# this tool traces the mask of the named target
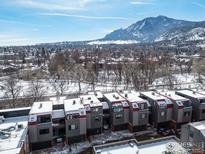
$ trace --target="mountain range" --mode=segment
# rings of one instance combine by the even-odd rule
[[[120,41],[125,43],[129,41],[128,43],[147,43],[154,42],[169,41],[177,43],[183,43],[191,41],[205,41],[205,21],[196,22],[192,21],[179,20],[171,18],[164,16],[159,16],[155,17],[149,17],[139,21],[123,29],[122,28],[115,30],[112,32],[106,35],[104,38],[97,40],[89,42],[89,44],[108,44],[114,42],[118,42],[120,45]]]

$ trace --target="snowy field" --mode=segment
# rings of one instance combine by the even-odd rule
[[[178,74],[174,74],[172,78],[172,80],[175,89],[191,88],[191,89],[203,87],[203,84],[199,83],[198,80],[198,76],[195,74],[182,74],[184,75]],[[43,96],[54,96],[58,95],[58,93],[54,86],[55,85],[59,85],[59,81],[49,80],[40,80],[40,84],[44,87],[41,90],[43,94]],[[95,88],[95,90],[99,90],[103,92],[107,92],[111,91],[122,90],[127,88],[125,84],[115,84],[111,82],[106,82],[108,83],[96,83]],[[32,94],[31,81],[25,81],[21,80],[17,83],[21,88],[21,90],[19,94],[19,97],[27,97],[32,96]],[[78,83],[73,81],[68,81],[70,82],[65,85],[64,86],[63,95],[79,93],[79,90]],[[149,87],[151,89],[161,89],[165,88],[166,89],[170,87],[168,85],[167,87],[168,81],[169,80],[165,77],[161,78],[159,78],[155,80],[154,81]],[[85,93],[89,91],[93,91],[93,86],[87,83],[83,82],[81,82],[81,93]],[[1,77],[0,85],[1,89],[0,94],[0,99],[8,98],[7,94],[6,96],[6,91],[3,87],[3,83],[4,79],[2,78]],[[202,76],[203,81],[205,81],[205,76]],[[130,88],[133,86],[129,86]]]
[[[172,82],[174,85],[174,89],[183,89],[188,88],[192,89],[197,88],[201,88],[199,87],[203,88],[203,84],[198,82],[198,75],[193,73],[191,74],[173,74],[172,78]],[[157,79],[152,83],[151,88],[157,89],[160,88],[158,89],[165,88],[170,88],[167,85],[169,82],[167,77],[162,77]],[[204,83],[205,81],[205,76],[201,76],[201,77],[203,81]]]

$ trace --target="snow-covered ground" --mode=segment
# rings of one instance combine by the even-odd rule
[[[172,79],[172,83],[174,84],[174,88],[178,89],[183,88],[197,88],[202,87],[204,86],[200,83],[199,83],[198,79],[198,75],[193,73],[191,74],[173,74]],[[166,77],[161,77],[163,78],[159,78],[155,80],[152,84],[152,88],[162,88],[160,87],[166,88],[169,83],[168,78]],[[205,81],[205,76],[201,76],[202,80]]]
[[[134,40],[114,40],[106,41],[102,41],[96,40],[98,41],[92,41],[87,44],[90,45],[99,45],[114,44],[133,44],[140,43],[138,41]]]
[[[54,80],[41,80],[40,83],[43,86],[44,96],[53,96],[57,95],[57,91],[55,89],[53,85],[56,84]],[[21,90],[19,94],[19,97],[26,97],[31,96],[32,92],[31,85],[31,81],[28,81],[20,80],[17,85],[21,87]],[[112,82],[105,84],[99,83],[95,86],[95,90],[100,90],[105,92],[108,91],[117,90],[121,90],[126,86],[124,85],[120,85],[114,86]],[[64,88],[64,92],[63,93],[64,95],[69,94],[78,93],[79,91],[78,83],[76,82],[68,82]],[[89,91],[92,91],[93,89],[92,85],[82,82],[81,85],[81,93],[85,93]],[[2,88],[0,92],[0,99],[7,98],[5,94],[6,92],[6,90]],[[4,81],[0,82],[0,87],[1,87],[5,84],[2,82]]]

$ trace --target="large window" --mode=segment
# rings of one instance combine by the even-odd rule
[[[50,115],[45,115],[41,116],[38,116],[38,122],[40,123],[44,123],[51,122],[51,118]]]
[[[185,117],[190,116],[190,112],[184,112],[184,115]]]
[[[94,112],[98,112],[100,110],[98,108],[94,108],[93,110]]]
[[[141,118],[144,119],[146,118],[146,114],[141,114]]]
[[[74,124],[70,125],[69,126],[69,130],[74,130],[78,129],[78,126]]]
[[[163,110],[161,113],[161,116],[165,116],[165,112]]]
[[[39,133],[40,135],[49,134],[49,129],[48,128],[46,129],[40,129]]]
[[[118,114],[116,115],[115,116],[116,119],[121,119],[123,117],[122,114]]]

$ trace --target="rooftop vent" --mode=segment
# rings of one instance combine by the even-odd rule
[[[42,108],[42,103],[39,104],[39,109]]]
[[[193,94],[196,94],[195,90],[194,92],[193,90]]]
[[[126,99],[128,96],[128,94],[125,94]]]
[[[152,95],[155,95],[155,92],[152,92]]]
[[[73,105],[77,104],[76,103],[75,99],[74,101],[73,99]]]
[[[91,97],[88,97],[88,100],[91,100]]]
[[[91,105],[93,102],[94,101],[90,101]]]

